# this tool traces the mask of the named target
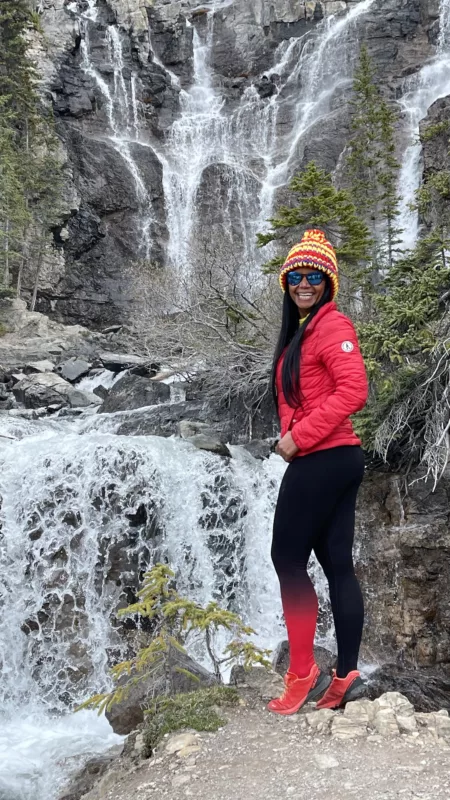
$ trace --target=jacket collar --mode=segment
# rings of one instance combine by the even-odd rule
[[[331,312],[337,310],[336,302],[330,301],[320,308],[320,309],[308,325],[305,332],[305,335],[311,333],[316,327],[323,318]]]

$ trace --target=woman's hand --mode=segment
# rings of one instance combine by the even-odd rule
[[[288,431],[282,439],[278,443],[274,451],[281,456],[286,462],[290,462],[299,449],[295,443],[293,439],[290,431]]]

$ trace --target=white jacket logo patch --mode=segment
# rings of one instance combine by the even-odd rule
[[[353,351],[354,350],[354,346],[352,342],[350,341],[344,341],[341,346],[341,348],[344,352],[348,353]]]

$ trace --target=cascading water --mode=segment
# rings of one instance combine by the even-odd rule
[[[401,196],[400,213],[397,226],[402,229],[402,241],[405,248],[413,248],[417,241],[419,224],[418,212],[410,209],[415,200],[416,192],[420,186],[422,174],[422,149],[419,137],[419,124],[425,117],[430,106],[437,100],[450,94],[450,0],[440,0],[440,32],[436,56],[415,75],[407,81],[401,104],[407,120],[407,132],[409,144],[405,151],[401,167],[399,183]]]
[[[164,169],[164,188],[169,236],[168,251],[169,263],[181,265],[188,274],[197,260],[202,261],[202,254],[197,252],[198,236],[194,236],[199,211],[198,202],[201,187],[208,167],[221,171],[222,188],[226,186],[225,197],[213,201],[221,204],[220,234],[233,246],[237,243],[241,260],[257,266],[260,260],[255,247],[256,233],[264,229],[272,211],[276,190],[286,185],[292,175],[294,160],[309,129],[328,114],[337,91],[351,80],[354,56],[347,44],[356,20],[370,9],[375,0],[363,0],[342,17],[329,17],[314,32],[280,45],[275,56],[276,63],[266,77],[276,76],[276,89],[270,99],[262,99],[254,85],[245,91],[236,110],[230,113],[226,106],[226,98],[218,86],[211,66],[214,41],[214,18],[218,11],[233,3],[205,5],[209,9],[206,34],[193,30],[194,80],[190,91],[181,91],[181,112],[169,131],[165,154],[162,158]],[[278,128],[278,116],[283,108],[283,125]]]
[[[136,96],[136,76],[132,75],[127,85],[124,75],[124,64],[123,51],[120,33],[114,24],[107,27],[106,41],[109,63],[113,71],[113,91],[96,67],[93,58],[90,37],[90,28],[97,20],[97,0],[88,0],[88,9],[81,13],[83,36],[80,47],[82,56],[82,68],[93,80],[105,103],[110,131],[109,140],[126,164],[134,183],[137,201],[139,206],[140,232],[142,239],[141,251],[145,258],[150,259],[152,244],[151,237],[152,227],[156,222],[149,193],[133,155],[130,144],[139,144],[139,117]]]
[[[114,615],[117,603],[137,588],[142,571],[157,558],[167,558],[177,574],[179,590],[203,604],[214,598],[236,611],[257,631],[260,644],[272,647],[283,637],[278,583],[270,562],[271,522],[279,483],[285,465],[277,456],[259,463],[237,446],[229,463],[177,439],[116,435],[121,423],[137,412],[123,412],[71,421],[55,419],[31,422],[3,415],[0,433],[13,439],[0,438],[0,493],[1,499],[0,582],[0,800],[55,800],[67,770],[67,759],[75,764],[84,753],[101,752],[117,740],[105,720],[90,712],[74,715],[67,712],[87,696],[108,685],[108,664],[125,655],[128,641]],[[323,578],[317,584],[323,594]]]

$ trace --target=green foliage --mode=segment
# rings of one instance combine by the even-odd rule
[[[289,188],[293,192],[295,205],[279,207],[277,216],[270,220],[272,230],[266,234],[258,234],[258,245],[262,247],[281,238],[288,230],[291,243],[299,238],[304,230],[308,228],[317,227],[325,230],[335,245],[342,269],[348,267],[350,271],[359,265],[364,264],[370,251],[371,241],[367,226],[358,214],[350,194],[347,190],[338,190],[333,184],[331,175],[311,161],[304,170],[293,178]],[[284,260],[285,255],[268,262],[265,266],[266,272],[276,272]]]
[[[63,180],[61,167],[57,157],[57,139],[54,132],[52,115],[42,106],[36,87],[37,83],[35,69],[27,54],[26,31],[37,27],[39,15],[32,11],[27,0],[2,0],[0,7],[0,280],[7,288],[14,280],[18,296],[21,291],[22,274],[26,265],[34,267],[35,279],[34,303],[44,251],[47,246],[48,229],[58,220],[60,194]]]
[[[360,339],[372,388],[370,403],[363,414],[357,418],[358,432],[363,435],[366,447],[378,448],[377,441],[380,429],[393,409],[426,379],[427,372],[433,363],[433,355],[442,338],[442,326],[448,313],[450,284],[450,265],[447,261],[447,253],[450,242],[442,239],[436,229],[432,234],[422,239],[413,251],[406,254],[396,262],[379,286],[375,302],[375,313],[371,319],[359,326]],[[391,435],[390,446],[398,450],[400,442],[404,450],[403,456],[407,461],[411,456],[404,434],[411,425],[411,416]],[[420,451],[420,444],[415,440],[415,457]]]
[[[347,159],[347,168],[350,180],[352,196],[357,208],[373,234],[375,246],[373,254],[373,267],[380,269],[386,264],[391,267],[398,250],[400,232],[396,226],[396,220],[399,214],[398,176],[399,164],[395,156],[395,127],[397,120],[397,113],[386,103],[375,80],[375,72],[366,47],[362,46],[360,54],[360,61],[354,77],[352,108],[352,126],[353,136],[350,142],[350,149]]]
[[[133,686],[153,675],[164,673],[163,695],[174,693],[171,655],[174,649],[186,654],[185,646],[191,640],[203,639],[217,679],[221,682],[221,669],[224,665],[241,664],[247,669],[256,664],[268,667],[270,651],[260,649],[248,639],[255,631],[243,623],[237,614],[222,608],[212,601],[204,608],[193,601],[180,597],[173,583],[174,574],[167,565],[157,564],[144,578],[142,589],[138,593],[138,602],[118,612],[120,616],[138,616],[154,622],[155,632],[149,645],[140,649],[134,657],[113,667],[111,671],[115,687],[111,692],[94,695],[78,708],[96,708],[100,713],[125,700]],[[223,628],[233,636],[223,655],[216,654],[214,646],[214,636]],[[197,677],[188,670],[176,668],[195,682]]]
[[[215,732],[227,722],[218,714],[218,709],[225,706],[236,706],[239,701],[239,696],[236,690],[231,687],[218,686],[189,693],[180,694],[173,697],[159,697],[154,700],[146,712],[145,723],[143,733],[147,756],[150,756],[158,744],[166,734],[186,729]]]
[[[423,128],[420,133],[420,140],[422,143],[426,143],[430,141],[444,133],[448,133],[450,129],[450,120],[445,120],[434,124],[430,124]]]

